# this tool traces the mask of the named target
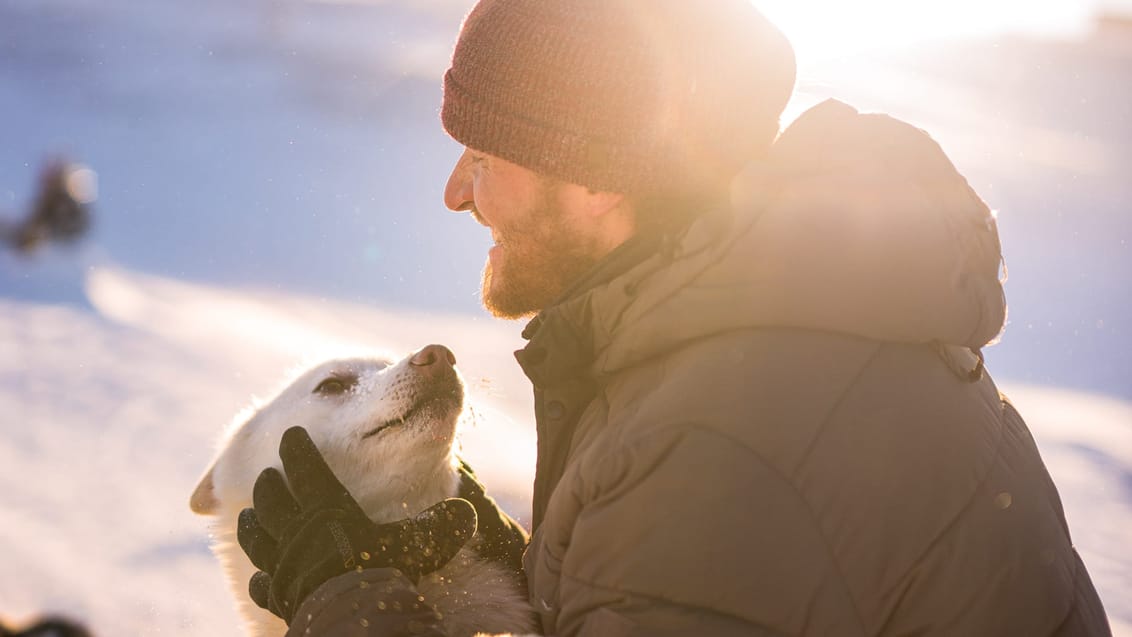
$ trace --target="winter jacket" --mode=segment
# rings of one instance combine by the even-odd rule
[[[1026,425],[983,369],[981,349],[998,336],[1005,319],[996,224],[990,212],[926,133],[882,115],[862,115],[841,103],[825,102],[805,114],[780,137],[769,157],[743,178],[734,211],[705,212],[675,240],[644,250],[631,241],[573,295],[540,314],[525,331],[530,343],[516,355],[535,387],[538,452],[532,538],[523,559],[531,596],[546,634],[577,636],[680,635],[868,635],[1047,636],[1110,635],[1107,620],[1087,572],[1072,545],[1061,503]]]

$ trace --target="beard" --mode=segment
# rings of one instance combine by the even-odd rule
[[[483,272],[481,286],[483,305],[497,318],[516,319],[532,315],[554,303],[571,284],[578,280],[600,260],[601,252],[596,241],[570,225],[568,216],[554,197],[555,183],[549,182],[544,185],[533,210],[522,219],[506,226],[496,225],[495,232],[498,253],[495,259],[488,259]]]

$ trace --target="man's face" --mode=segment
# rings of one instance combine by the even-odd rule
[[[527,169],[505,160],[467,149],[457,163],[445,189],[445,204],[454,211],[469,211],[478,222],[491,229],[494,245],[489,252],[482,279],[482,296],[485,307],[494,315],[503,318],[518,318],[536,313],[550,304],[600,259],[599,243],[587,231],[586,218],[573,209],[572,200],[565,191],[572,186],[542,177]]]

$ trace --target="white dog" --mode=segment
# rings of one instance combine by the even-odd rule
[[[293,426],[304,426],[334,472],[374,522],[381,524],[410,517],[447,498],[457,496],[459,477],[455,446],[457,423],[463,407],[464,390],[451,352],[442,346],[431,345],[394,364],[374,357],[331,360],[301,375],[272,400],[230,430],[219,453],[190,498],[190,507],[198,514],[216,516],[213,549],[223,565],[251,636],[281,636],[287,629],[281,619],[255,605],[248,596],[248,580],[257,571],[238,545],[236,535],[238,513],[250,505],[255,478],[267,467],[282,468],[277,452],[283,431]],[[481,559],[476,552],[477,538],[473,538],[444,568],[419,580],[418,591],[440,613],[449,636],[532,631],[534,617],[517,576],[496,562]]]

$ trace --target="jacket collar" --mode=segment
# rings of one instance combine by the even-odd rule
[[[595,355],[595,346],[593,336],[594,316],[593,312],[594,290],[607,288],[616,280],[657,253],[661,245],[668,240],[658,232],[634,236],[618,247],[567,289],[557,301],[534,317],[524,328],[522,336],[529,343],[514,354],[524,372],[536,387],[563,380],[588,375]]]

